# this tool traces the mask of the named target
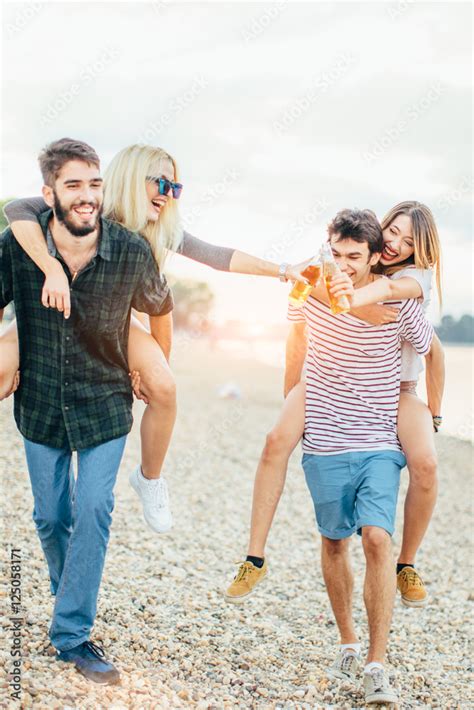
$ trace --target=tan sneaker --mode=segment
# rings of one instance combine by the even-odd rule
[[[401,595],[401,599],[403,604],[408,607],[421,607],[426,605],[428,600],[428,594],[422,579],[415,569],[407,566],[400,571],[397,576],[397,585]]]
[[[263,580],[267,573],[267,564],[265,559],[262,568],[258,568],[251,561],[245,561],[241,562],[238,572],[233,581],[224,594],[226,601],[233,603],[240,603],[246,598],[252,594],[257,584]]]

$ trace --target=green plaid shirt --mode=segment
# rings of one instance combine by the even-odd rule
[[[70,282],[71,296],[71,317],[66,321],[61,312],[41,306],[41,297],[44,275],[18,244],[9,228],[0,235],[0,310],[14,300],[18,327],[20,355],[20,385],[15,394],[14,415],[19,430],[26,439],[52,447],[78,450],[95,446],[128,433],[132,425],[132,392],[128,373],[127,350],[131,308],[154,316],[167,314],[173,307],[172,295],[164,277],[160,275],[147,240],[110,221],[102,218],[97,253],[72,282],[72,275],[55,246],[48,228],[52,212],[48,210],[39,217],[47,241],[49,252],[61,262]]]

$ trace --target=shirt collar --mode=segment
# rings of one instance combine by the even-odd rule
[[[108,222],[101,217],[100,220],[101,226],[97,252],[104,260],[110,261],[112,257],[109,229],[110,229]],[[39,221],[43,232],[46,238],[48,251],[50,255],[55,256],[58,254],[49,226],[50,219],[53,215],[53,211],[51,209],[44,212],[39,215]]]

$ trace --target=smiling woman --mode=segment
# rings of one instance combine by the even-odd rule
[[[441,276],[442,265],[440,241],[435,221],[431,211],[425,204],[415,201],[405,201],[394,206],[383,218],[382,224],[384,247],[380,261],[381,271],[388,276],[392,276],[406,267],[412,266],[422,270],[434,271],[440,305],[442,301]]]
[[[401,214],[395,218],[388,228],[390,235],[390,241],[385,241],[382,255],[383,261],[387,266],[391,261],[400,259],[404,260],[412,256],[414,244],[411,229],[411,219],[406,215]]]
[[[146,145],[132,145],[121,150],[112,160],[105,173],[104,216],[120,223],[132,231],[140,233],[149,242],[157,262],[163,271],[167,254],[178,251],[183,240],[183,231],[181,226],[177,199],[180,195],[160,194],[159,188],[154,179],[165,179],[171,182],[179,182],[179,170],[176,160],[160,147]],[[227,255],[229,262],[233,251],[228,249]]]

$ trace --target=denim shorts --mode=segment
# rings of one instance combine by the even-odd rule
[[[393,450],[373,450],[330,455],[304,454],[302,462],[307,484],[313,500],[318,528],[322,535],[330,539],[343,539],[357,532],[361,534],[363,526],[376,526],[384,529],[392,536],[394,531],[395,517],[401,469],[406,465],[405,456],[400,452]]]

